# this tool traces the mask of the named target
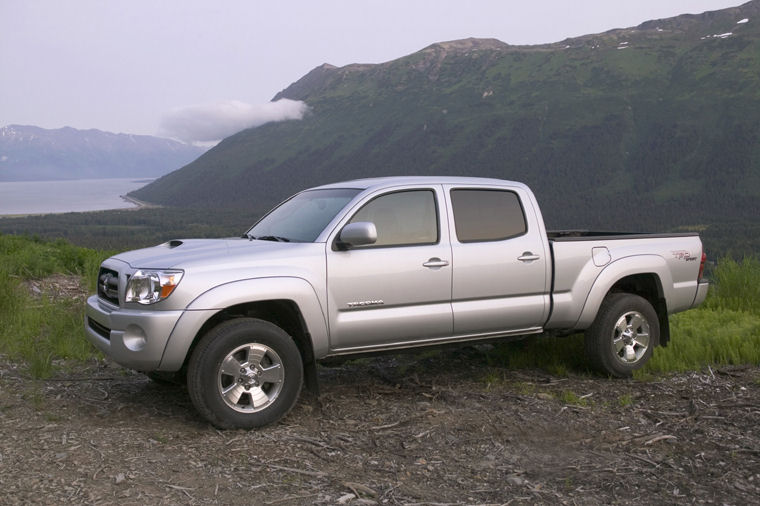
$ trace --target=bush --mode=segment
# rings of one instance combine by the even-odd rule
[[[711,274],[713,284],[710,289],[705,305],[706,308],[717,309],[725,309],[737,311],[744,311],[760,315],[760,260],[754,257],[745,257],[742,261],[738,262],[730,258],[725,258],[721,260]]]

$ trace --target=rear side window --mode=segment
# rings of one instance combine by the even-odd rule
[[[492,241],[503,240],[522,235],[528,231],[523,210],[519,198],[515,192],[500,190],[458,189],[451,191],[451,197],[457,238],[459,242]]]

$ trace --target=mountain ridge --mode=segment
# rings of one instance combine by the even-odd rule
[[[714,218],[745,219],[760,207],[760,1],[754,0],[736,8],[644,22],[640,25],[533,46],[513,46],[494,39],[469,39],[435,43],[409,55],[381,64],[320,65],[274,97],[306,101],[311,111],[303,120],[267,125],[235,134],[187,166],[134,193],[138,199],[166,204],[263,210],[300,188],[338,180],[385,175],[478,175],[526,181],[536,192],[550,227],[598,226],[624,229],[633,219],[642,226],[671,227],[702,224]]]
[[[175,141],[151,136],[108,132],[96,129],[81,130],[70,127],[49,129],[28,125],[8,125],[0,128],[0,181],[21,181],[132,177],[158,177],[183,166],[198,157],[205,150]]]

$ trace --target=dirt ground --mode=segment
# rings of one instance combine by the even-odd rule
[[[580,376],[558,377],[535,371],[488,369],[485,348],[467,348],[443,352],[377,357],[318,369],[321,388],[320,406],[307,391],[292,412],[279,424],[257,431],[217,431],[197,416],[183,387],[159,385],[138,374],[98,361],[46,381],[30,381],[14,363],[0,359],[0,504],[354,504],[751,504],[760,498],[760,368],[735,368],[677,375],[652,381],[618,380]]]

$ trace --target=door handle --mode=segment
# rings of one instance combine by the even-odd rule
[[[438,268],[446,266],[450,265],[449,264],[449,262],[445,260],[441,260],[441,259],[437,257],[433,257],[426,262],[422,264],[424,267],[433,268]]]
[[[519,257],[517,259],[522,262],[530,262],[541,259],[539,255],[536,255],[529,251],[526,251]]]

